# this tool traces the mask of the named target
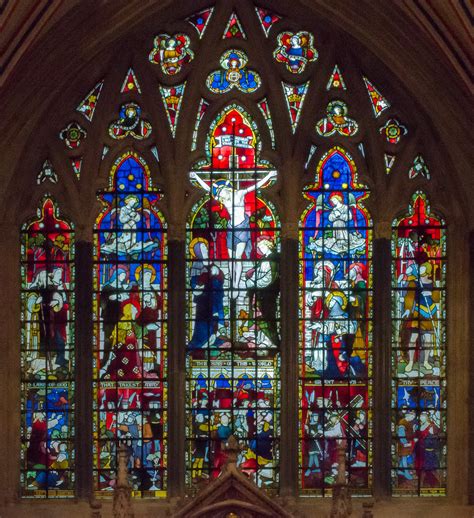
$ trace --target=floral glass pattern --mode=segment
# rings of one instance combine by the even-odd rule
[[[346,90],[346,87],[345,82],[339,67],[336,64],[326,86],[326,90],[328,91],[332,89],[339,89]]]
[[[292,132],[295,133],[300,118],[303,105],[310,83],[309,81],[300,85],[293,85],[282,82],[283,91],[291,123]]]
[[[141,88],[139,84],[138,80],[132,68],[131,67],[128,71],[121,86],[120,93],[125,93],[136,92],[141,95]]]
[[[268,37],[270,31],[274,24],[281,20],[282,17],[273,12],[263,8],[257,7],[255,9],[262,28],[264,32],[266,37]]]
[[[409,179],[413,179],[419,176],[428,180],[430,179],[430,172],[428,167],[422,155],[418,154],[415,158],[412,165],[409,170],[408,175]]]
[[[47,181],[52,182],[50,183],[56,184],[59,179],[57,174],[50,160],[46,159],[44,162],[42,168],[38,174],[36,181],[38,185],[39,185]]]
[[[247,39],[247,38],[239,20],[239,19],[235,13],[232,13],[224,32],[223,39],[239,38],[243,39]]]
[[[374,85],[372,82],[365,77],[363,78],[375,117],[379,117],[383,111],[389,108],[390,104],[387,100]]]
[[[175,137],[177,124],[180,111],[186,83],[184,83],[179,85],[168,87],[160,85],[160,91],[170,127],[171,132],[173,137]]]
[[[214,8],[212,7],[198,12],[191,16],[186,19],[196,30],[198,32],[199,38],[202,38],[213,12]]]
[[[391,118],[381,127],[379,131],[385,138],[388,143],[392,144],[396,144],[400,141],[401,137],[407,134],[407,128],[398,121],[397,119]]]
[[[65,127],[59,134],[60,138],[68,149],[73,150],[77,149],[81,144],[82,140],[83,140],[87,137],[87,133],[77,122],[72,122]]]
[[[80,113],[90,122],[92,121],[94,115],[98,100],[104,84],[104,79],[98,82],[77,107],[76,110]]]

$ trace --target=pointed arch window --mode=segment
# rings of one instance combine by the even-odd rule
[[[166,224],[157,206],[161,194],[153,187],[148,167],[143,159],[132,151],[118,157],[110,173],[109,187],[98,195],[104,206],[95,224],[94,309],[94,445],[93,458],[95,490],[99,492],[110,491],[114,486],[119,442],[125,442],[131,451],[129,464],[135,496],[165,496],[167,484],[167,377],[166,372],[167,344],[166,340],[167,292],[166,257],[167,251]]]
[[[75,309],[74,230],[72,224],[61,218],[57,203],[49,196],[45,196],[39,206],[37,216],[22,226],[21,235],[22,320],[21,324],[21,431],[21,492],[22,496],[44,498],[73,496],[75,487],[74,462],[75,343],[74,328]]]
[[[278,483],[280,390],[279,257],[280,247],[279,220],[273,205],[262,193],[273,183],[277,173],[271,164],[260,159],[260,139],[257,127],[248,114],[239,105],[231,105],[222,111],[212,123],[206,144],[206,158],[197,163],[190,175],[192,182],[205,193],[191,211],[187,231],[187,332],[186,365],[187,388],[187,486],[218,476],[226,459],[225,443],[232,433],[239,440],[242,450],[238,460],[241,469],[261,487],[276,488]]]
[[[421,132],[393,102],[397,88],[375,78],[375,85],[361,71],[371,71],[373,57],[355,43],[354,50],[320,43],[332,41],[335,28],[258,8],[249,0],[243,0],[233,7],[222,2],[195,13],[185,12],[176,26],[149,28],[107,73],[102,57],[92,68],[101,73],[83,90],[60,127],[49,120],[59,140],[49,147],[34,187],[49,186],[86,213],[92,213],[99,167],[108,171],[108,187],[96,193],[103,207],[95,221],[92,245],[85,231],[77,245],[77,283],[74,267],[74,227],[60,216],[56,202],[48,194],[40,204],[37,217],[22,226],[22,325],[21,494],[28,497],[111,496],[115,483],[118,443],[127,444],[133,496],[156,498],[180,496],[219,476],[228,457],[225,444],[232,433],[239,444],[238,467],[261,488],[284,495],[330,496],[337,482],[339,459],[345,456],[345,472],[353,494],[440,495],[446,494],[446,227],[443,219],[431,212],[426,195],[417,190],[406,213],[393,221],[391,258],[388,239],[378,240],[373,260],[373,226],[394,218],[400,175],[421,189],[431,177],[431,158],[424,155]],[[145,158],[157,169],[167,198],[155,187]],[[93,227],[79,209],[75,220],[81,231]],[[78,371],[74,372],[74,321],[78,336]],[[359,181],[357,169],[367,175],[374,194]],[[161,208],[169,217],[172,239],[168,253],[168,230]],[[80,397],[75,408],[75,376]],[[379,412],[387,395],[386,416]],[[373,386],[386,388],[374,395]]]
[[[423,192],[417,191],[412,197],[407,213],[393,221],[392,254],[392,317],[393,321],[392,354],[392,470],[393,490],[395,495],[444,495],[446,490],[446,303],[446,227],[443,219],[431,211],[428,199]]]
[[[372,428],[371,418],[372,396],[372,228],[371,217],[362,202],[369,196],[367,188],[358,182],[355,163],[343,148],[335,147],[326,153],[318,164],[315,183],[305,189],[305,196],[311,203],[301,217],[300,240],[300,486],[305,493],[325,494],[337,481],[338,451],[341,447],[346,453],[346,469],[349,482],[355,491],[368,493],[371,484]]]

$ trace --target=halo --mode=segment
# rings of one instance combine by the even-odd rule
[[[422,266],[423,267],[424,267],[428,276],[432,274],[433,267],[431,262],[430,261],[426,261],[420,265],[420,270]]]
[[[347,307],[347,303],[348,301],[346,296],[343,292],[339,291],[336,291],[332,292],[327,296],[325,300],[325,304],[328,306],[333,297],[339,296],[342,300],[341,308],[344,309]]]
[[[200,243],[204,243],[208,248],[209,244],[208,242],[205,238],[199,237],[197,237],[192,240],[189,245],[189,251],[192,258],[193,259],[197,259],[198,257],[197,256],[195,252],[195,248],[196,244]],[[201,258],[199,258],[199,259],[203,259]]]
[[[139,205],[139,198],[135,195],[131,194],[127,196],[126,196],[124,200],[124,203],[127,204],[127,203],[130,199],[134,199]]]
[[[338,198],[343,204],[344,202],[344,197],[342,193],[338,192],[332,192],[329,196],[329,202],[332,206],[332,201],[334,198]]]
[[[140,281],[141,276],[142,272],[143,271],[147,270],[152,272],[151,282],[155,281],[156,275],[156,270],[154,266],[150,264],[146,263],[143,264],[138,266],[136,270],[135,271],[135,277],[137,281]]]
[[[231,189],[233,188],[232,184],[229,180],[225,179],[220,179],[216,181],[215,181],[213,185],[212,186],[212,193],[213,197],[217,197],[221,190],[225,188]]]

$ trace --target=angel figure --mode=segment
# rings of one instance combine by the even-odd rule
[[[111,123],[109,127],[109,136],[116,140],[121,140],[129,136],[130,136],[137,140],[142,140],[148,138],[152,131],[152,127],[149,122],[141,118],[142,110],[138,104],[131,102],[122,105],[119,112],[119,118]]]
[[[274,53],[275,59],[279,62],[285,63],[287,68],[291,73],[296,74],[303,72],[308,62],[315,61],[318,57],[318,53],[313,44],[313,35],[305,31],[301,31],[297,33],[287,32],[281,33],[278,37],[278,45]]]
[[[154,47],[151,51],[149,57],[150,62],[156,64],[160,64],[162,72],[168,75],[175,75],[179,73],[184,65],[188,63],[194,58],[194,54],[190,48],[190,39],[187,35],[180,33],[175,34],[172,36],[163,32],[154,38]]]
[[[353,193],[347,193],[348,204],[346,204],[342,193],[334,192],[329,195],[329,207],[324,202],[324,194],[319,195],[316,201],[316,211],[327,212],[327,218],[328,222],[324,224],[325,228],[321,236],[310,239],[310,243],[308,249],[317,253],[330,252],[336,255],[362,254],[365,249],[366,243],[365,237],[359,232],[353,228],[354,215],[353,212],[357,205],[355,197]]]
[[[234,87],[244,93],[251,93],[258,89],[261,83],[260,75],[257,72],[246,67],[248,59],[246,55],[243,51],[235,49],[230,49],[223,54],[220,60],[222,70],[216,70],[209,75],[206,81],[207,86],[213,93],[222,94],[228,92]]]
[[[328,115],[317,122],[316,129],[318,134],[324,137],[330,137],[336,133],[342,136],[350,137],[355,135],[358,130],[358,125],[356,121],[348,117],[348,107],[346,103],[340,100],[335,100],[328,103],[326,110],[326,115]]]

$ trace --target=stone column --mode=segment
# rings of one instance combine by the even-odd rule
[[[474,505],[474,407],[473,403],[474,399],[474,348],[471,343],[469,358],[469,375],[470,379],[469,396],[469,429],[469,462],[468,471],[469,475],[468,486],[468,502],[470,505]],[[474,231],[471,231],[469,237],[469,259],[470,269],[469,273],[470,279],[470,287],[469,291],[470,295],[469,305],[470,309],[470,328],[468,332],[472,341],[472,334],[474,318]]]
[[[0,304],[2,308],[0,315],[0,324],[2,331],[0,335],[0,377],[2,389],[2,396],[0,400],[0,416],[1,428],[0,455],[2,466],[0,470],[0,505],[10,503],[17,499],[20,482],[20,393],[20,319],[20,275],[19,268],[20,262],[19,229],[17,225],[3,224],[0,228],[1,236],[2,266],[0,270]]]
[[[391,430],[390,426],[391,418],[391,249],[387,231],[382,238],[375,239],[373,245],[373,307],[374,329],[372,349],[373,353],[373,449],[373,492],[375,497],[388,497],[391,493],[391,479],[390,475],[391,457]]]
[[[472,410],[473,402],[470,392],[473,388],[472,364],[474,360],[472,338],[473,298],[472,284],[473,274],[473,238],[460,223],[452,221],[449,225],[447,231],[446,321],[447,327],[446,353],[447,359],[447,495],[451,501],[464,504],[474,496],[470,450],[473,446],[472,423],[470,414]]]
[[[93,345],[92,295],[93,249],[92,242],[82,241],[76,241],[75,268],[76,294],[76,332],[75,355],[75,404],[76,490],[76,496],[86,499],[92,495],[93,487],[92,431],[93,415],[92,407],[93,401],[92,383]]]
[[[185,376],[185,317],[186,313],[185,278],[186,265],[185,256],[185,227],[176,228],[170,224],[169,230],[168,253],[168,380],[168,493],[171,498],[184,495],[184,489],[186,432],[185,411],[186,399]]]
[[[298,230],[296,225],[283,225],[280,271],[281,283],[281,424],[280,451],[280,494],[283,498],[298,495],[298,431],[299,407],[298,376],[299,372],[298,359],[298,311],[299,303],[298,280]]]

